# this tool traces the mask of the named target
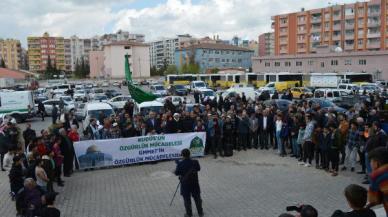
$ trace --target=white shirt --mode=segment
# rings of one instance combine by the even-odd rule
[[[281,131],[282,125],[282,121],[281,120],[277,120],[276,123],[276,131]]]
[[[10,171],[12,167],[13,159],[14,156],[16,156],[12,153],[8,152],[4,155],[3,164],[3,166],[6,171]]]
[[[264,116],[263,119],[263,129],[266,129],[267,127],[267,116]]]

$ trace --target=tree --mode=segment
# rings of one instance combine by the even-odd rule
[[[90,66],[88,62],[87,62],[82,56],[80,62],[77,58],[76,62],[74,74],[74,77],[79,78],[85,78],[89,76],[90,70]]]
[[[219,69],[217,68],[212,68],[210,71],[211,74],[217,74],[219,71]]]
[[[150,70],[150,75],[153,76],[158,76],[158,72],[159,73],[156,67],[157,66],[152,66]]]
[[[177,74],[178,73],[178,69],[176,65],[168,65],[168,66],[164,74],[165,75],[173,74]]]
[[[56,71],[56,70],[52,65],[50,56],[48,56],[47,63],[46,67],[45,74],[46,79],[50,79],[52,78]]]
[[[188,56],[188,62],[186,62],[183,66],[182,64],[181,70],[180,70],[182,74],[186,73],[193,74],[197,74],[201,71],[200,66],[195,60],[195,54],[196,52],[194,47],[191,47],[186,51]]]
[[[1,59],[0,66],[2,68],[6,68],[5,62],[4,59]]]

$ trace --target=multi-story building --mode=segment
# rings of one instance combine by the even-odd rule
[[[0,59],[4,60],[5,64],[6,67],[10,69],[18,70],[22,68],[22,51],[21,44],[19,40],[9,39],[0,39]]]
[[[65,62],[65,70],[69,72],[75,70],[72,70],[72,53],[71,40],[69,39],[64,39],[64,46]]]
[[[145,40],[145,35],[143,34],[136,34],[130,33],[126,31],[119,30],[118,32],[110,34],[105,34],[100,37],[99,36],[100,46],[108,44],[114,42],[127,41],[143,43]]]
[[[259,56],[266,56],[273,55],[274,53],[275,48],[274,37],[274,33],[272,32],[267,32],[269,33],[264,33],[260,35],[259,36]]]
[[[43,36],[33,37],[32,36],[27,38],[28,46],[28,53],[29,69],[34,72],[41,71],[47,69],[48,59],[50,59],[52,66],[57,68],[57,69],[65,71],[66,70],[65,65],[65,56],[64,41],[65,41],[63,37],[51,37],[48,33],[44,33]]]
[[[183,65],[188,64],[192,61],[199,64],[201,72],[206,72],[211,69],[240,68],[245,69],[249,69],[252,65],[251,59],[254,53],[252,50],[235,46],[222,44],[199,44],[176,50],[175,55],[175,62],[178,68],[181,68]]]
[[[180,46],[184,46],[184,43],[193,40],[192,36],[186,34],[184,35],[178,35],[177,37],[173,38],[165,38],[155,41],[150,42],[150,58],[151,66],[153,66],[157,68],[158,69],[162,68],[165,64],[170,65],[176,64],[175,63],[175,58],[174,60],[175,50],[180,48]]]
[[[373,74],[376,79],[388,79],[388,51],[371,51],[349,52],[341,52],[340,48],[331,51],[327,46],[325,47],[317,47],[317,53],[311,54],[282,55],[278,56],[272,56],[252,57],[252,64],[253,72],[261,73],[268,72],[280,72],[303,73],[323,73],[334,72],[336,73],[353,72],[359,73],[364,72]]]
[[[72,36],[70,39],[71,53],[71,71],[75,71],[77,63],[80,64],[83,60],[85,63],[89,63],[89,52],[94,49],[92,43],[93,39],[81,39],[76,36]]]
[[[104,65],[100,75],[93,73],[93,76],[98,77],[104,76],[105,77],[112,78],[121,79],[125,78],[125,55],[128,54],[129,58],[130,67],[132,74],[133,78],[139,78],[150,77],[150,64],[149,45],[144,43],[121,41],[117,42],[113,42],[103,46],[103,57]],[[100,63],[93,63],[93,61],[101,61],[101,55],[98,60],[91,57],[90,61],[90,65],[95,65],[101,69]]]
[[[337,46],[346,51],[386,50],[388,47],[388,30],[387,26],[388,22],[388,0],[372,0],[367,2],[358,2],[350,4],[336,5],[324,8],[308,10],[308,11],[303,10],[299,12],[292,13],[273,16],[272,28],[274,29],[275,49],[275,55],[307,54],[316,52],[317,47],[321,45]]]

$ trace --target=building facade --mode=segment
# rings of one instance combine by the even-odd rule
[[[149,50],[150,56],[151,67],[155,67],[158,69],[162,68],[165,64],[170,65],[176,65],[174,56],[175,54],[175,50],[176,50],[193,40],[192,36],[191,36],[187,34],[185,35],[178,35],[177,37],[173,38],[165,38],[155,41],[150,42],[150,52]]]
[[[89,52],[89,56],[90,72],[90,78],[101,78],[107,77],[104,73],[104,51],[91,51]]]
[[[105,34],[100,37],[98,37],[98,43],[100,48],[102,49],[102,46],[113,42],[128,41],[142,43],[146,42],[145,41],[145,35],[143,34],[137,34],[129,33],[128,31],[124,31],[120,30],[115,33],[109,34]]]
[[[64,39],[64,45],[65,61],[65,70],[69,72],[72,71],[72,53],[71,40],[69,39]]]
[[[125,78],[125,60],[124,56],[127,54],[129,55],[129,59],[130,67],[132,74],[132,78],[141,78],[150,77],[150,64],[149,45],[144,43],[132,42],[113,42],[108,44],[103,47],[103,52],[104,64],[102,73],[105,77],[110,78],[121,79]],[[99,68],[99,63],[91,63],[91,65],[95,64]],[[95,61],[92,57],[91,62]]]
[[[46,70],[47,66],[48,60],[49,58],[52,66],[57,68],[57,69],[65,71],[66,70],[65,65],[65,60],[64,37],[51,37],[48,33],[44,33],[43,36],[34,37],[32,36],[27,38],[28,48],[28,53],[29,69],[34,72]]]
[[[261,56],[267,56],[274,55],[275,45],[274,37],[274,33],[272,32],[267,32],[269,33],[264,33],[259,36],[259,42],[258,55]]]
[[[83,60],[87,65],[89,62],[89,52],[93,50],[94,48],[92,43],[93,39],[81,39],[76,36],[72,36],[70,39],[71,53],[71,70],[74,71],[76,70],[76,65],[81,63]],[[98,49],[97,47],[94,49]]]
[[[388,18],[388,0],[372,0],[367,2],[357,2],[352,4],[334,5],[329,7],[304,11],[286,14],[278,15],[272,17],[272,28],[274,29],[275,49],[275,55],[285,55],[315,53],[317,47],[322,45],[337,46],[346,51],[388,50],[388,34],[387,30]]]
[[[22,51],[21,44],[19,40],[11,39],[0,39],[0,60],[4,60],[4,61],[6,68],[16,70],[22,69]]]
[[[334,72],[338,73],[347,72],[357,72],[355,73],[365,72],[373,74],[376,79],[388,79],[388,51],[362,51],[358,52],[326,52],[311,54],[285,55],[275,56],[253,57],[252,62],[253,72],[261,73],[270,72],[280,72],[303,73],[325,73]]]
[[[220,44],[199,44],[176,50],[175,55],[175,62],[178,68],[180,68],[184,65],[189,63],[192,59],[199,64],[201,72],[206,72],[211,69],[236,68],[249,69],[252,65],[251,59],[254,53],[253,51],[248,49],[230,45]]]

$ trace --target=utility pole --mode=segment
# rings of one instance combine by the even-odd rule
[[[139,69],[140,79],[142,77],[141,72],[141,66],[140,62],[141,64],[140,58],[141,57],[138,58],[139,64]]]

